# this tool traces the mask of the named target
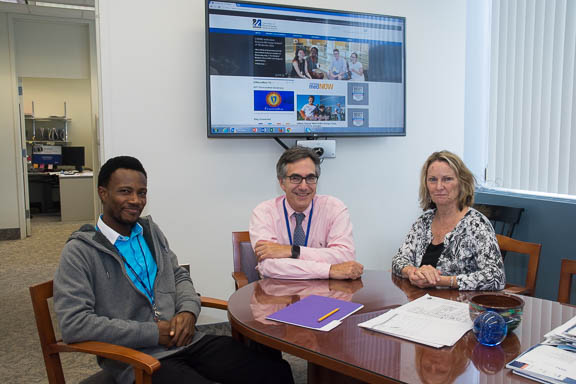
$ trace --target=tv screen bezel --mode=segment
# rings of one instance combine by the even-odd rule
[[[333,13],[346,15],[355,14],[362,16],[375,16],[381,18],[387,17],[399,19],[403,21],[402,57],[403,85],[403,132],[398,133],[378,132],[356,132],[350,131],[350,127],[347,127],[348,131],[340,133],[336,132],[325,133],[317,132],[264,133],[260,132],[254,133],[235,133],[231,134],[215,133],[212,132],[211,116],[210,65],[210,46],[209,3],[215,0],[205,0],[204,4],[205,8],[205,32],[206,78],[207,134],[207,138],[279,138],[283,139],[300,138],[353,137],[403,137],[407,135],[406,112],[406,86],[407,82],[406,69],[406,17],[390,15],[352,11],[330,9],[271,3],[267,3],[239,0],[221,0],[223,2],[249,4],[252,5],[284,8],[301,10]]]

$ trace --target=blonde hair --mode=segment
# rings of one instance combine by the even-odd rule
[[[432,153],[425,162],[421,170],[419,194],[420,205],[423,210],[433,209],[437,206],[432,200],[427,187],[427,173],[431,164],[437,161],[446,162],[454,172],[459,183],[458,209],[460,210],[472,206],[474,202],[475,180],[474,176],[461,159],[455,154],[446,150]]]

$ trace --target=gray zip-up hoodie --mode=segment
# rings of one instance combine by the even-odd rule
[[[98,341],[111,343],[135,349],[161,359],[178,351],[183,348],[174,348],[168,349],[158,344],[159,336],[158,328],[153,319],[153,307],[148,298],[136,287],[128,276],[123,262],[116,248],[93,225],[85,225],[71,235],[62,252],[60,263],[54,278],[54,306],[60,325],[64,342]],[[167,240],[157,225],[148,216],[138,219],[143,228],[143,235],[157,263],[158,271],[153,285],[156,305],[160,314],[160,320],[168,321],[177,313],[187,311],[198,317],[200,310],[200,299],[195,290],[188,271],[179,266],[176,255],[169,249]],[[99,364],[114,375],[118,383],[130,383],[134,381],[133,370],[127,365],[106,359],[99,359]],[[191,344],[196,343],[204,334],[196,332]]]

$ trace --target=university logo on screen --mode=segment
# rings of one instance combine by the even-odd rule
[[[265,111],[269,112],[278,111],[294,111],[294,91],[274,91],[254,90],[254,111]]]
[[[282,100],[282,99],[281,95],[277,92],[271,92],[266,95],[266,102],[269,107],[273,108],[277,107],[281,104]]]

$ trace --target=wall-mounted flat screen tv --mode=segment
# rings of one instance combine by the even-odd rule
[[[206,0],[206,26],[208,137],[317,137],[360,136],[402,136],[406,134],[405,121],[405,21],[403,17],[237,1],[216,1]]]

